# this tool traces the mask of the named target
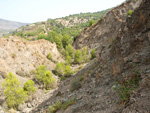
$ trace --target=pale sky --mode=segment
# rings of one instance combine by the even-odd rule
[[[89,12],[95,12],[103,10],[114,7],[120,4],[126,0],[0,0],[0,19],[4,19],[21,22],[28,23],[32,23],[40,21],[45,21],[49,18],[53,18],[51,19],[68,16],[71,14],[79,14],[81,11],[82,13]]]

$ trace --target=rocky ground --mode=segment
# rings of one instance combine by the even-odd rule
[[[101,39],[100,47],[97,47],[97,59],[90,62],[78,73],[74,76],[66,80],[60,84],[59,88],[55,91],[53,96],[39,105],[39,106],[31,112],[35,112],[39,113],[48,112],[48,107],[57,101],[57,99],[64,102],[71,98],[78,98],[74,105],[69,106],[66,110],[58,110],[57,113],[130,113],[128,112],[135,113],[150,113],[150,92],[149,88],[150,84],[150,61],[149,63],[150,55],[150,21],[149,17],[150,15],[149,10],[150,0],[143,0],[140,5],[140,1],[135,1],[141,6],[135,9],[133,14],[127,17],[120,25],[116,34],[112,40],[108,38],[108,41]],[[126,83],[125,81],[130,80],[131,77],[131,80],[137,79],[140,81],[136,85],[134,90],[129,94],[127,102],[122,101],[118,94],[114,89],[116,86],[116,82],[120,83],[120,85]],[[79,75],[83,75],[84,79],[82,82],[82,86],[80,89],[73,92],[70,91],[70,85],[72,80],[77,79]],[[98,32],[98,25],[103,23],[97,23],[97,25],[91,27],[96,31],[94,32]],[[101,32],[94,37],[96,38],[101,37]],[[88,43],[79,43],[83,46]],[[92,38],[93,37],[84,37],[88,39],[84,40],[91,40],[87,38]],[[117,7],[127,6],[126,4]],[[88,33],[91,35],[93,32]],[[84,39],[82,36],[81,39]]]
[[[97,54],[95,59],[84,65],[82,69],[72,76],[61,82],[59,82],[57,89],[48,91],[49,92],[39,93],[42,91],[37,92],[35,96],[36,97],[33,101],[19,107],[20,111],[17,112],[32,113],[47,113],[49,112],[48,108],[59,100],[63,103],[71,99],[77,98],[76,99],[75,103],[69,106],[65,110],[63,109],[57,110],[57,113],[150,113],[150,49],[150,10],[150,0],[137,0],[125,3],[115,8],[107,14],[104,18],[94,25],[81,33],[81,34],[77,39],[74,44],[74,48],[79,48],[83,47],[87,45],[89,49],[96,48],[96,52]],[[72,81],[78,79],[82,74],[83,78],[81,82],[81,88],[72,92],[70,89]],[[123,99],[119,97],[119,94],[126,94],[127,89],[132,91],[127,95],[127,100],[123,100]],[[33,50],[41,50],[45,57],[46,55],[42,48],[43,46],[46,48],[47,46],[41,45],[40,48]],[[129,16],[126,15],[131,8],[134,12]],[[135,89],[131,89],[127,84],[133,85]],[[43,40],[38,43],[49,43]],[[35,42],[28,42],[33,46]],[[122,86],[126,86],[124,90],[121,90]],[[118,91],[119,93],[113,88],[120,88]],[[0,106],[0,112],[3,113],[4,112]],[[134,79],[137,82],[131,83]],[[76,66],[73,68],[77,68],[80,66]],[[119,86],[116,85],[118,82]],[[0,100],[2,103],[3,99]],[[58,56],[59,59],[59,53]],[[35,103],[38,102],[38,104]]]

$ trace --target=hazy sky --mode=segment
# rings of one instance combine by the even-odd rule
[[[126,0],[0,0],[0,19],[4,19],[21,22],[30,23],[41,21],[45,21],[49,18],[55,18],[67,16],[70,14],[76,14],[82,12],[95,12],[99,11],[116,6],[120,4]]]

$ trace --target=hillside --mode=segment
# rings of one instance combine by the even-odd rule
[[[73,38],[77,38],[75,37],[84,29],[88,27],[89,27],[90,21],[93,20],[92,22],[94,23],[95,22],[102,18],[110,9],[108,9],[103,11],[92,13],[86,13],[76,14],[65,17],[54,19],[48,19],[47,21],[43,22],[34,23],[20,28],[16,30],[13,34],[14,35],[21,36],[22,38],[26,38],[30,40],[35,40],[38,36],[39,34],[44,32],[45,36],[46,35],[51,31],[53,31],[57,34],[65,35],[66,34]]]
[[[125,22],[126,18],[128,17],[127,14],[129,10],[134,10],[139,4],[140,3],[139,0],[134,3],[132,1],[127,8],[126,2],[121,5],[117,7],[116,7],[109,12],[106,16],[97,22],[97,23],[83,31],[79,36],[77,36],[76,40],[73,44],[73,46],[77,49],[79,49],[85,46],[88,46],[91,50],[92,48],[96,48],[98,49],[100,45],[101,50],[102,48],[102,46],[106,46],[106,45],[102,43],[108,41],[113,41],[117,34],[120,29],[122,23]],[[111,21],[113,22],[110,22]]]
[[[150,0],[131,0],[125,2],[109,11],[105,16],[93,24],[84,23],[90,25],[77,36],[68,32],[78,25],[83,29],[84,27],[79,24],[81,19],[79,14],[75,17],[69,16],[64,19],[49,20],[45,22],[41,22],[29,25],[28,26],[19,28],[16,33],[9,37],[0,39],[0,84],[3,83],[0,87],[0,112],[5,113],[6,112],[15,113],[13,112],[22,113],[149,113],[150,111],[150,31]],[[29,80],[33,80],[34,85],[38,90],[35,92],[26,99],[21,96],[29,91],[22,85]],[[21,84],[19,88],[22,89],[22,93],[18,94],[19,91],[14,82],[18,79]],[[9,72],[15,74],[17,78],[13,79]],[[69,18],[73,18],[73,23],[67,22]],[[33,88],[33,86],[29,85],[28,88]],[[13,101],[14,97],[17,97],[15,101]],[[25,99],[23,100],[18,100],[18,98]],[[45,68],[41,67],[39,68],[42,64]]]
[[[7,34],[11,32],[24,25],[27,25],[24,23],[16,22],[2,19],[0,19],[0,37],[2,37],[2,36]]]
[[[149,45],[150,31],[149,10],[150,0],[138,0],[125,3],[115,8],[111,11],[100,21],[94,25],[90,28],[82,32],[76,41],[84,39],[79,47],[86,45],[90,48],[90,45],[95,45],[91,47],[97,47],[97,59],[90,62],[79,72],[74,76],[66,80],[60,84],[59,89],[55,91],[54,95],[39,106],[32,112],[44,112],[50,110],[50,105],[53,106],[57,105],[57,98],[63,103],[69,100],[76,98],[77,100],[72,104],[64,110],[56,106],[56,113],[117,113],[115,112],[123,113],[127,113],[131,112],[136,113],[150,113],[150,105],[149,98],[150,90],[149,92],[150,79],[149,75],[150,65],[149,60],[150,56],[149,51],[150,47]],[[78,79],[81,75],[84,77],[81,88],[77,90],[72,92],[69,90],[71,85],[70,85],[73,80]],[[103,24],[107,27],[111,26],[116,25],[115,31],[116,29],[115,35],[112,34],[115,32],[108,32],[108,37],[100,37],[104,35],[99,30]],[[133,15],[127,16],[128,10],[134,9]],[[93,37],[96,39],[100,38],[101,41],[97,40],[92,42]],[[118,18],[114,18],[114,14],[115,12]],[[124,21],[120,21],[119,17],[123,17],[122,20]],[[121,10],[125,11],[122,16]],[[112,22],[107,23],[109,18]],[[113,41],[109,36],[114,37]],[[103,31],[107,30],[104,27]],[[86,42],[90,39],[89,43]],[[75,47],[78,47],[76,43]]]

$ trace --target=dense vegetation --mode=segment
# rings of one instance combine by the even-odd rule
[[[77,35],[78,36],[81,31],[86,28],[90,26],[103,17],[110,9],[108,9],[106,10],[93,13],[84,13],[76,14],[61,18],[53,19],[49,19],[45,22],[41,22],[32,24],[31,25],[27,25],[24,27],[22,27],[14,32],[13,31],[13,35],[16,35],[29,40],[42,39],[46,39],[52,41],[50,42],[55,42],[54,37],[56,38],[57,42],[61,42],[59,41],[58,40],[58,36],[61,40],[62,38],[62,37],[66,36],[71,37],[74,41]],[[64,24],[64,22],[66,22],[69,24]],[[51,32],[52,30],[53,32],[53,33]]]
[[[48,89],[52,88],[56,80],[52,75],[52,73],[46,69],[46,66],[42,65],[43,66],[39,66],[36,71],[36,79],[40,81],[44,86],[44,88]]]

